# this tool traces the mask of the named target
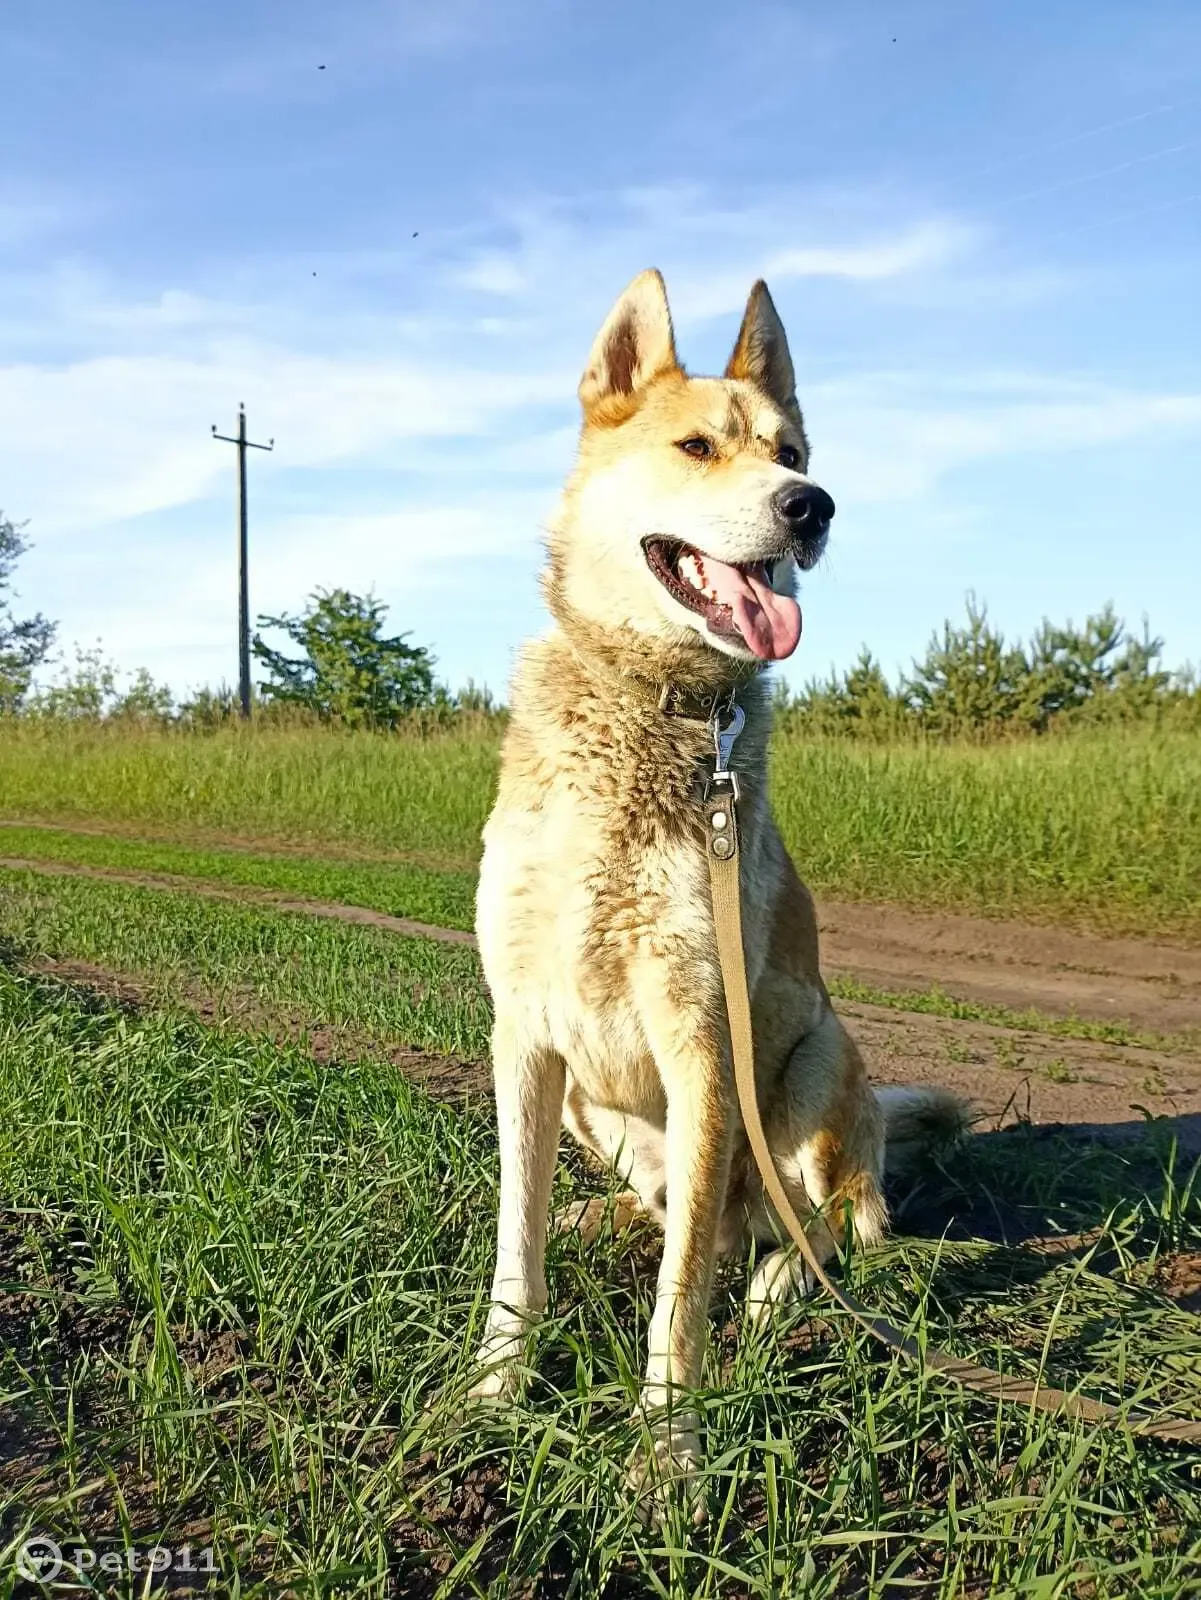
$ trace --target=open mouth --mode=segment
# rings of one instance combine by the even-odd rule
[[[771,585],[779,558],[743,564],[727,564],[681,541],[649,537],[643,545],[648,567],[671,598],[701,618],[714,638],[741,645],[762,660],[779,660],[791,655],[800,640],[801,622],[799,606],[790,596],[776,594]]]

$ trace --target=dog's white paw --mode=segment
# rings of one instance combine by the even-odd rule
[[[490,1359],[482,1351],[476,1362],[480,1371],[467,1393],[468,1402],[474,1404],[509,1404],[520,1398],[523,1385],[523,1376],[520,1362],[515,1359]]]
[[[494,1303],[490,1310],[488,1321],[475,1361],[475,1375],[468,1393],[468,1401],[505,1403],[517,1400],[522,1392],[530,1348],[541,1314],[533,1308],[521,1310],[513,1306]]]
[[[704,1484],[699,1475],[702,1462],[701,1446],[694,1419],[677,1415],[669,1424],[665,1422],[651,1426],[649,1437],[642,1440],[633,1452],[627,1471],[627,1486],[637,1500],[640,1514],[644,1520],[663,1523],[668,1505],[673,1500],[681,1504],[694,1526],[701,1527],[707,1519],[708,1509]]]
[[[770,1253],[757,1267],[748,1292],[747,1315],[755,1331],[765,1331],[778,1313],[813,1293],[817,1283],[813,1273],[800,1254],[791,1249],[779,1249]]]

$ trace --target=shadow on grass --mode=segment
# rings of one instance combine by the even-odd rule
[[[888,1185],[894,1232],[908,1237],[983,1241],[1014,1246],[1033,1241],[1042,1243],[1100,1228],[1116,1213],[1148,1196],[1158,1197],[1171,1177],[1185,1183],[1201,1146],[1201,1114],[1117,1124],[1034,1124],[1023,1121],[999,1130],[975,1134],[964,1145],[916,1176]]]

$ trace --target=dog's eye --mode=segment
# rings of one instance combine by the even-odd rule
[[[800,461],[799,451],[794,446],[786,444],[780,447],[777,456],[778,463],[787,470],[794,471],[798,469]]]
[[[713,453],[712,446],[708,440],[700,436],[692,436],[679,442],[678,447],[686,454],[695,459],[709,459]]]

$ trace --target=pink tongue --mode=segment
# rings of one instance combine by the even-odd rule
[[[704,559],[704,576],[720,600],[731,608],[738,631],[749,648],[762,660],[781,660],[791,655],[797,647],[801,632],[801,610],[794,599],[776,594],[760,572],[745,572],[706,555]]]

